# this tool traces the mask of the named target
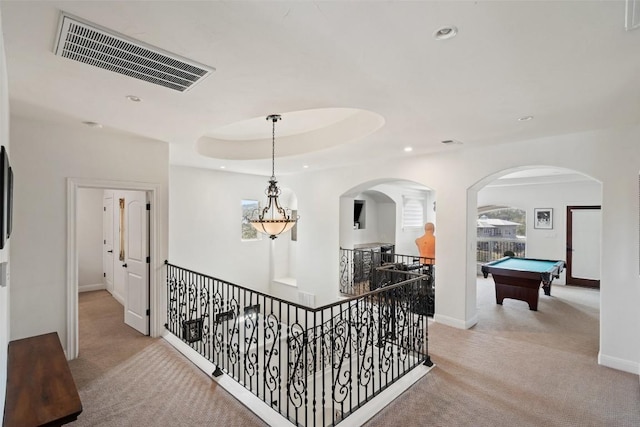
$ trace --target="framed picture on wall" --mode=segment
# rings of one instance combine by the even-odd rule
[[[553,229],[553,208],[534,208],[534,229]]]

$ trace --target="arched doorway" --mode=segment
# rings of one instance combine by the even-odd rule
[[[435,202],[436,198],[435,191],[425,185],[411,181],[403,180],[388,179],[363,183],[343,193],[340,198],[340,247],[352,249],[353,245],[384,241],[395,244],[397,253],[416,253],[415,238],[422,234],[425,221],[436,223]],[[422,210],[409,220],[406,215],[405,206],[414,200]],[[360,217],[355,218],[356,211]]]
[[[477,193],[476,206],[470,207],[476,215],[484,206],[516,206],[525,211],[528,219],[525,226],[526,242],[525,257],[530,258],[568,261],[575,254],[580,257],[581,264],[589,266],[589,273],[584,269],[584,275],[598,276],[600,269],[600,247],[594,248],[594,240],[576,239],[577,244],[571,244],[571,234],[580,229],[580,233],[585,233],[585,227],[589,227],[586,233],[596,236],[600,236],[601,220],[590,215],[587,222],[582,221],[582,217],[576,217],[577,227],[571,227],[571,219],[569,207],[600,207],[602,200],[602,186],[599,181],[573,170],[551,167],[534,166],[501,171],[482,180],[469,190]],[[553,283],[557,285],[563,285],[567,283],[566,269]],[[535,221],[540,216],[540,212],[544,213],[544,221]]]
[[[340,196],[340,214],[339,241],[341,250],[340,261],[340,281],[339,290],[342,295],[358,295],[371,290],[370,274],[373,269],[384,263],[400,263],[411,268],[420,268],[420,262],[416,239],[424,234],[425,223],[430,222],[435,224],[435,192],[426,186],[412,181],[388,179],[360,184],[344,193]]]

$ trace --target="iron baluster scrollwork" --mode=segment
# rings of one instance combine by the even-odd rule
[[[269,344],[267,347],[265,344],[265,361],[264,365],[265,377],[265,386],[272,393],[279,389],[280,381],[279,350],[277,346],[281,335],[281,326],[276,316],[272,313],[271,313],[265,317],[265,342]]]
[[[199,301],[200,309],[200,316],[202,319],[202,351],[206,359],[210,360],[210,347],[208,344],[211,338],[210,321],[210,316],[209,312],[210,308],[210,294],[209,287],[206,280],[201,280],[199,292],[200,297]]]
[[[299,323],[296,323],[291,326],[289,333],[289,337],[287,341],[290,356],[288,381],[287,386],[288,398],[295,408],[300,408],[304,403],[304,395],[306,387],[305,366],[304,357],[308,342],[307,333]]]
[[[182,325],[185,320],[187,320],[187,295],[188,291],[187,290],[188,286],[186,281],[182,278],[178,283],[177,290],[178,294],[177,313],[177,321],[178,325]],[[181,326],[177,328],[176,333],[181,329]]]
[[[358,297],[354,297],[318,308],[309,308],[172,265],[167,263],[167,329],[179,338],[183,338],[185,320],[190,327],[189,334],[192,338],[201,324],[202,334],[199,340],[191,342],[192,348],[216,365],[215,375],[228,375],[294,424],[301,426],[324,426],[339,423],[411,369],[422,363],[429,365],[427,319],[422,297],[429,294],[429,276],[420,274],[423,268],[402,271],[395,265],[384,265],[371,272],[382,279],[382,287]]]
[[[187,293],[188,291],[188,297],[186,301],[187,313],[187,320],[192,320],[198,317],[197,315],[198,301],[198,288],[192,279],[189,283]]]
[[[212,310],[215,318],[213,336],[212,342],[213,346],[213,352],[215,356],[212,361],[219,368],[221,367],[223,359],[223,354],[225,347],[225,342],[222,329],[220,326],[219,314],[223,312],[223,300],[220,288],[218,285],[213,296],[213,306]]]
[[[178,285],[175,275],[171,275],[170,279],[168,281],[168,306],[167,319],[169,330],[176,335],[177,331],[176,325],[178,320],[178,304],[177,289]]]
[[[340,262],[340,292],[347,294],[354,294],[354,274],[353,251],[341,251]]]
[[[375,331],[375,324],[373,308],[372,304],[365,304],[366,300],[362,300],[364,307],[359,312],[359,320],[356,325],[357,347],[358,353],[360,357],[360,362],[358,368],[358,381],[360,385],[367,386],[373,378],[374,360],[373,354],[374,344],[373,338]]]
[[[230,313],[232,317],[232,321],[227,323],[228,327],[226,331],[228,337],[226,349],[227,353],[227,360],[230,366],[235,368],[237,366],[240,359],[239,336],[240,329],[239,328],[239,310],[238,301],[234,295],[229,302],[227,313]]]
[[[259,368],[258,347],[259,318],[260,306],[255,305],[257,306],[245,307],[244,312],[244,332],[245,354],[245,361],[244,366],[245,372],[249,377],[253,377],[256,375]]]
[[[333,360],[332,367],[334,371],[334,377],[333,375],[334,384],[332,396],[333,400],[337,403],[343,403],[348,397],[351,384],[351,368],[350,363],[351,355],[350,351],[351,333],[351,328],[347,321],[343,319],[339,319],[334,326],[333,337]]]

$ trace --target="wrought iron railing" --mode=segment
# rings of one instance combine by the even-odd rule
[[[340,248],[340,280],[339,287],[342,294],[350,296],[358,296],[379,288],[385,275],[376,274],[378,268],[392,265],[391,269],[419,273],[424,276],[426,298],[420,301],[426,305],[425,310],[429,316],[434,316],[435,306],[435,258],[424,258],[413,255],[406,255],[391,253],[382,253],[369,249],[344,249]]]
[[[526,240],[520,239],[496,239],[480,238],[477,239],[477,263],[485,263],[499,259],[505,256],[505,253],[511,252],[517,257],[525,257],[526,244]]]
[[[167,263],[167,329],[216,366],[215,375],[227,374],[295,425],[302,426],[322,426],[335,425],[421,363],[429,365],[427,319],[418,297],[427,293],[425,276],[417,272],[394,270],[390,266],[380,271],[380,288],[359,297],[354,297],[315,309],[293,303]]]

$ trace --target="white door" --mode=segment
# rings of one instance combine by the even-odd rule
[[[103,243],[103,261],[104,283],[108,291],[113,294],[113,286],[114,258],[113,254],[114,246],[113,242],[114,233],[113,212],[114,214],[113,199],[113,192],[109,193],[105,192],[103,199]]]
[[[600,277],[601,222],[601,211],[599,206],[568,206],[567,211],[567,269],[566,280],[567,284],[598,288]]]
[[[148,283],[149,277],[148,260],[149,252],[148,229],[148,217],[146,193],[142,192],[127,192],[125,196],[125,264],[125,323],[144,334],[149,335],[149,290]]]

